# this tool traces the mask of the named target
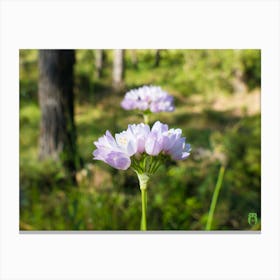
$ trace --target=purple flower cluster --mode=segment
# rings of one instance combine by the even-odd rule
[[[138,124],[128,125],[128,129],[120,133],[116,134],[114,138],[108,130],[105,135],[101,137],[94,143],[97,148],[93,153],[95,160],[101,160],[113,167],[117,169],[125,170],[129,168],[131,164],[131,159],[134,155],[147,154],[151,156],[166,155],[175,160],[182,160],[186,158],[190,155],[190,144],[185,142],[185,137],[181,137],[182,133],[182,129],[168,129],[168,125],[157,121],[150,130],[150,126],[142,123]]]
[[[121,101],[121,106],[126,110],[132,110],[136,109],[144,111],[149,110],[155,113],[165,111],[169,112],[174,110],[173,97],[166,92],[162,90],[160,86],[144,86],[137,89],[133,89],[127,92],[122,102]]]

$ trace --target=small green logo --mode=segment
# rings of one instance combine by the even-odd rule
[[[251,225],[256,225],[258,220],[257,217],[257,213],[249,213],[248,216],[248,223]]]

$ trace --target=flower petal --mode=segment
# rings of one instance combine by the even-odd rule
[[[131,162],[130,158],[126,154],[118,152],[109,152],[105,160],[105,162],[112,166],[113,167],[117,169],[124,170],[128,169],[131,164]]]

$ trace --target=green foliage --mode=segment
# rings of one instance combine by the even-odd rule
[[[153,123],[157,119],[167,123],[172,127],[181,127],[192,147],[191,157],[181,162],[168,162],[158,170],[149,183],[147,216],[148,230],[204,230],[213,193],[220,167],[222,163],[226,165],[223,184],[219,195],[211,229],[222,230],[259,230],[261,225],[249,226],[247,219],[248,213],[257,212],[259,221],[261,217],[260,189],[261,185],[260,142],[261,129],[259,113],[247,114],[246,110],[237,113],[232,110],[216,110],[211,104],[213,98],[219,99],[224,98],[231,104],[233,93],[232,83],[234,70],[239,69],[242,73],[248,89],[258,89],[260,85],[260,51],[256,50],[169,50],[162,50],[160,67],[154,67],[155,52],[151,50],[137,50],[138,68],[134,67],[131,61],[130,53],[126,51],[126,89],[150,83],[160,85],[175,95],[176,109],[175,113],[161,113],[151,117]],[[73,186],[61,164],[53,161],[39,162],[37,156],[40,116],[37,97],[37,51],[20,50],[20,227],[24,230],[139,230],[141,213],[141,196],[136,174],[129,170],[125,172],[118,171],[101,162],[92,161],[93,142],[108,129],[113,133],[126,128],[128,123],[143,121],[140,116],[123,110],[119,106],[122,97],[112,93],[111,82],[112,50],[106,50],[103,76],[99,80],[95,79],[94,50],[76,50],[75,77],[76,81],[75,94],[76,98],[75,111],[75,119],[77,127],[78,149],[84,165],[77,172],[78,187]],[[191,99],[198,96],[198,102]]]
[[[260,87],[261,85],[261,51],[259,50],[245,50],[242,52],[241,59],[242,65],[243,67],[244,77],[250,89],[254,89],[256,87]]]
[[[38,63],[37,59],[38,51],[36,50],[20,50],[19,54],[20,56],[20,92],[21,106],[25,101],[29,102],[33,100],[37,100],[37,93],[38,87],[37,83],[38,79]]]

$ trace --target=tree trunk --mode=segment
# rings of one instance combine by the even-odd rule
[[[233,77],[231,82],[234,94],[235,93],[243,93],[247,91],[247,87],[245,83],[243,78],[243,74],[241,70],[242,69],[238,69],[236,67],[233,71]]]
[[[99,49],[95,50],[95,57],[96,73],[96,78],[98,79],[102,77],[103,60],[104,53],[102,49]]]
[[[161,50],[157,49],[155,55],[155,60],[154,67],[159,67],[160,63],[160,59],[161,59],[160,55],[160,51]]]
[[[64,165],[71,173],[74,177],[76,166],[77,153],[76,146],[76,132],[74,120],[73,68],[75,61],[75,54],[73,50],[39,50],[39,100],[41,111],[41,120],[39,146],[39,159],[41,160],[49,158],[62,161]]]
[[[114,50],[114,54],[113,69],[113,88],[118,91],[119,90],[122,88],[124,81],[124,50],[118,49],[116,50]]]
[[[131,50],[131,58],[132,64],[134,68],[134,69],[138,69],[138,61],[137,54],[136,50],[132,49],[134,50]]]

